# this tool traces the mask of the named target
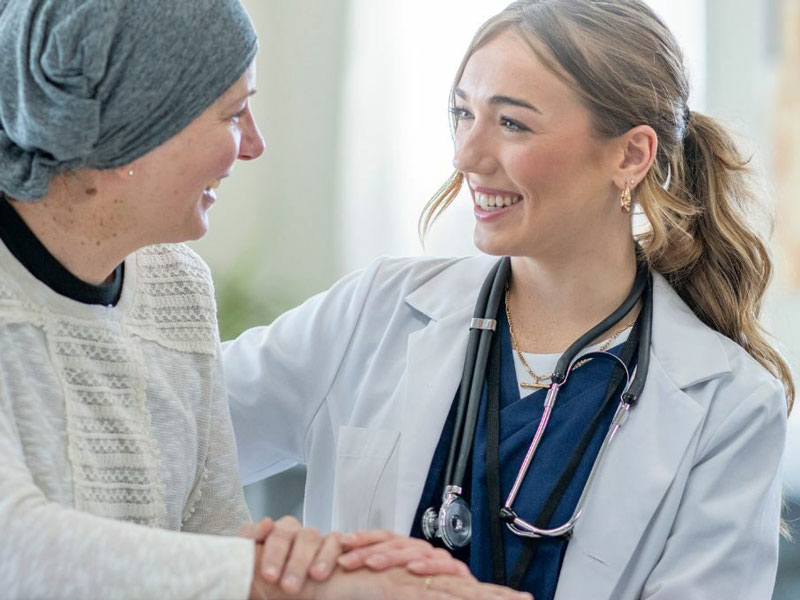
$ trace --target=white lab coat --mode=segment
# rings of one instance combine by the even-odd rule
[[[388,528],[405,535],[410,531],[431,460],[460,379],[466,348],[467,332],[478,290],[495,259],[483,256],[457,260],[417,259],[381,259],[279,318],[271,326],[251,330],[224,346],[225,369],[244,482],[255,481],[296,462],[308,465],[304,521],[325,531]],[[780,466],[786,427],[786,403],[782,385],[736,344],[702,324],[662,277],[655,276],[652,356],[645,391],[603,460],[563,562],[555,600],[652,599],[768,600],[776,572],[781,491]]]

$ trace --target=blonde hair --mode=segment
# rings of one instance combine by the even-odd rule
[[[659,142],[655,163],[636,191],[636,198],[650,226],[637,238],[651,267],[662,275],[703,322],[741,345],[748,353],[784,384],[789,413],[793,405],[795,390],[790,369],[778,351],[769,342],[759,321],[764,293],[772,274],[772,263],[766,245],[744,218],[758,204],[758,196],[750,184],[748,166],[724,128],[710,117],[688,110],[689,85],[680,49],[668,28],[646,4],[639,0],[524,0],[515,2],[485,23],[475,36],[456,74],[455,88],[472,53],[502,32],[512,31],[526,40],[540,61],[575,90],[593,116],[594,129],[602,137],[616,137],[643,123],[655,129]],[[465,178],[456,171],[427,204],[418,223],[423,238],[440,214],[453,202]]]

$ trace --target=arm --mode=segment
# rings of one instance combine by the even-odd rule
[[[299,307],[281,316],[271,326],[250,329],[234,341],[223,344],[223,360],[231,413],[244,483],[253,482],[305,460],[305,440],[306,432],[324,400],[338,372],[360,318],[380,263],[374,263],[364,272],[346,277],[328,291],[312,298]]]
[[[219,351],[215,358],[211,380],[213,388],[208,423],[207,445],[204,464],[184,510],[182,531],[228,535],[235,535],[244,522],[249,522],[250,516],[244,498],[243,491],[240,481],[237,457],[225,387],[222,375],[221,357]]]
[[[0,530],[2,537],[0,548],[0,584],[4,597],[15,598],[221,598],[246,598],[251,584],[254,561],[254,543],[244,539],[179,533],[101,518],[50,502],[37,487],[27,468],[13,424],[13,416],[0,404]]]
[[[777,567],[781,494],[780,464],[785,442],[786,406],[783,391],[775,380],[759,387],[730,411],[699,448],[697,461],[689,477],[674,526],[661,557],[645,584],[641,597],[648,600],[724,598],[731,600],[762,599],[771,597]]]

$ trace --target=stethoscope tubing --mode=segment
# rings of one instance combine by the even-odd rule
[[[476,363],[470,387],[470,396],[465,419],[465,427],[462,440],[463,448],[472,448],[483,387],[490,349],[496,330],[484,329],[481,333],[476,359]],[[511,263],[509,258],[505,258],[501,262],[488,299],[486,310],[486,315],[497,315],[502,300],[505,293],[505,282],[507,281]],[[453,481],[460,486],[465,475],[470,456],[469,452],[461,452],[458,456]]]
[[[649,367],[650,347],[652,329],[653,299],[652,278],[648,276],[645,281],[645,286],[641,293],[644,297],[641,319],[642,323],[636,367],[631,375],[623,361],[615,355],[603,352],[595,352],[573,357],[560,384],[552,384],[545,401],[545,410],[514,484],[505,502],[504,509],[513,519],[506,522],[507,527],[515,534],[526,538],[557,537],[570,533],[579,518],[598,468],[610,443],[624,424],[631,408],[638,400],[644,388]],[[612,424],[605,437],[582,491],[571,518],[561,526],[549,529],[539,528],[521,518],[513,511],[512,507],[543,434],[556,400],[559,389],[564,386],[576,363],[587,358],[606,358],[616,361],[623,370],[629,383],[620,395],[620,401],[612,420]]]
[[[465,361],[459,388],[459,396],[454,424],[453,436],[446,464],[444,482],[456,482],[453,478],[453,471],[455,463],[457,448],[462,447],[458,441],[462,433],[472,377],[476,362],[480,337],[483,330],[472,328],[469,333]],[[473,315],[473,319],[483,319],[486,312],[482,310],[486,305],[502,261],[498,261],[492,268],[484,281],[480,290]],[[463,482],[459,480],[458,486]]]
[[[643,296],[650,278],[647,274],[648,266],[643,262],[637,266],[637,275],[634,281],[634,286],[629,294],[614,312],[584,334],[569,346],[559,359],[551,378],[553,384],[562,384],[566,378],[568,367],[572,364],[579,353],[595,339],[619,322],[629,313]]]
[[[508,528],[516,534],[525,537],[556,537],[564,535],[570,531],[580,516],[587,495],[596,471],[597,465],[601,462],[607,447],[621,424],[618,418],[623,410],[627,410],[627,406],[622,398],[628,386],[620,396],[620,403],[617,408],[612,422],[614,426],[610,428],[605,437],[580,496],[572,516],[566,523],[558,527],[549,529],[539,528],[515,515],[513,522],[507,522]],[[590,359],[605,358],[616,362],[625,372],[626,380],[630,382],[630,374],[624,362],[616,355],[605,352],[591,352],[575,358],[568,368],[564,381],[560,384],[555,384],[549,389],[545,405],[545,410],[514,484],[506,500],[504,507],[510,510],[520,489],[534,456],[546,428],[545,414],[548,420],[557,399],[558,390],[565,384],[575,365],[579,361]]]

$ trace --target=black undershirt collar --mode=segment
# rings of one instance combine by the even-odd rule
[[[119,264],[114,271],[112,283],[97,286],[85,282],[76,277],[63,266],[43,245],[1,193],[0,194],[0,238],[12,254],[31,274],[58,294],[84,304],[110,306],[116,305],[121,295],[124,273],[124,263]]]

